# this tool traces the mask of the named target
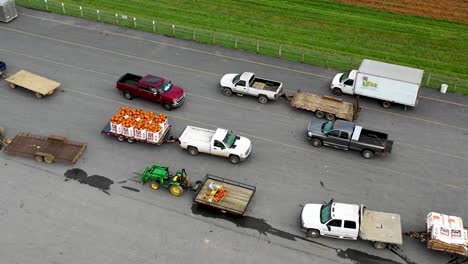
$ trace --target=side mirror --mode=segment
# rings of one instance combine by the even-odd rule
[[[172,82],[173,81],[169,80],[169,83],[172,84]]]

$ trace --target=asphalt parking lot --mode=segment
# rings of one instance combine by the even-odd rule
[[[325,238],[309,241],[304,239],[298,225],[298,218],[302,205],[311,202],[326,202],[333,198],[340,202],[366,204],[368,208],[401,214],[404,231],[423,231],[425,216],[432,211],[460,216],[468,221],[468,172],[468,97],[459,95],[439,94],[436,90],[422,89],[418,107],[405,111],[398,106],[386,111],[374,100],[364,99],[357,124],[387,132],[395,142],[391,156],[366,161],[357,153],[324,148],[314,149],[305,138],[306,124],[314,118],[311,113],[295,110],[281,100],[261,106],[254,98],[222,95],[217,83],[224,73],[250,71],[264,77],[282,81],[289,93],[299,90],[330,95],[329,85],[335,71],[232,50],[224,49],[26,9],[19,9],[20,16],[8,24],[0,24],[0,60],[7,62],[9,74],[24,69],[61,82],[63,91],[41,99],[23,89],[10,89],[5,81],[0,81],[0,126],[5,127],[10,138],[19,132],[62,135],[74,140],[88,143],[88,148],[80,161],[73,166],[62,164],[46,165],[28,159],[0,153],[0,227],[0,255],[3,263],[195,263],[222,261],[228,263],[386,263],[424,264],[449,262],[451,257],[427,249],[423,243],[405,237],[403,246],[394,252],[374,250],[366,241],[345,241]],[[235,166],[224,159],[207,155],[191,156],[174,144],[157,146],[121,143],[99,133],[109,119],[123,105],[166,113],[173,128],[170,133],[177,137],[187,125],[211,128],[222,127],[234,130],[253,140],[253,154],[248,160]],[[204,213],[192,208],[191,194],[176,198],[164,190],[154,191],[134,181],[136,173],[154,163],[169,165],[174,171],[185,167],[192,180],[201,179],[208,173],[255,185],[257,191],[245,219],[239,220]],[[171,112],[164,111],[161,106],[138,99],[127,102],[115,88],[116,79],[128,72],[139,74],[152,73],[166,78],[186,89],[187,99],[183,106]],[[80,169],[89,176],[102,176],[114,182],[104,191],[66,178],[64,173],[73,168]],[[346,101],[353,101],[353,97],[343,96]]]

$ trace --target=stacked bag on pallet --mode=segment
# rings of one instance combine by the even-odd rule
[[[426,221],[427,225],[428,241],[428,247],[437,250],[447,251],[453,253],[464,254],[468,253],[468,234],[466,229],[464,229],[463,222],[462,218],[455,216],[451,216],[433,212],[428,214]]]
[[[159,142],[164,133],[169,127],[166,115],[160,113],[156,115],[154,112],[147,112],[140,109],[134,109],[126,106],[120,108],[117,113],[111,118],[110,123],[111,132],[140,140],[146,140],[155,143]]]

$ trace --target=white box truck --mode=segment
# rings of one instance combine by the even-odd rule
[[[419,90],[422,81],[424,70],[376,61],[364,59],[361,64],[358,70],[352,70],[347,73],[339,73],[334,77],[331,86],[334,95],[349,94],[354,94],[364,96],[381,100],[383,108],[390,108],[393,102],[401,105],[414,107],[417,106]]]

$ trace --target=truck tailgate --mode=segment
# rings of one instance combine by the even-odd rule
[[[364,209],[364,213],[361,220],[360,235],[363,240],[383,242],[393,244],[402,245],[402,236],[400,215],[382,212],[373,211]]]

